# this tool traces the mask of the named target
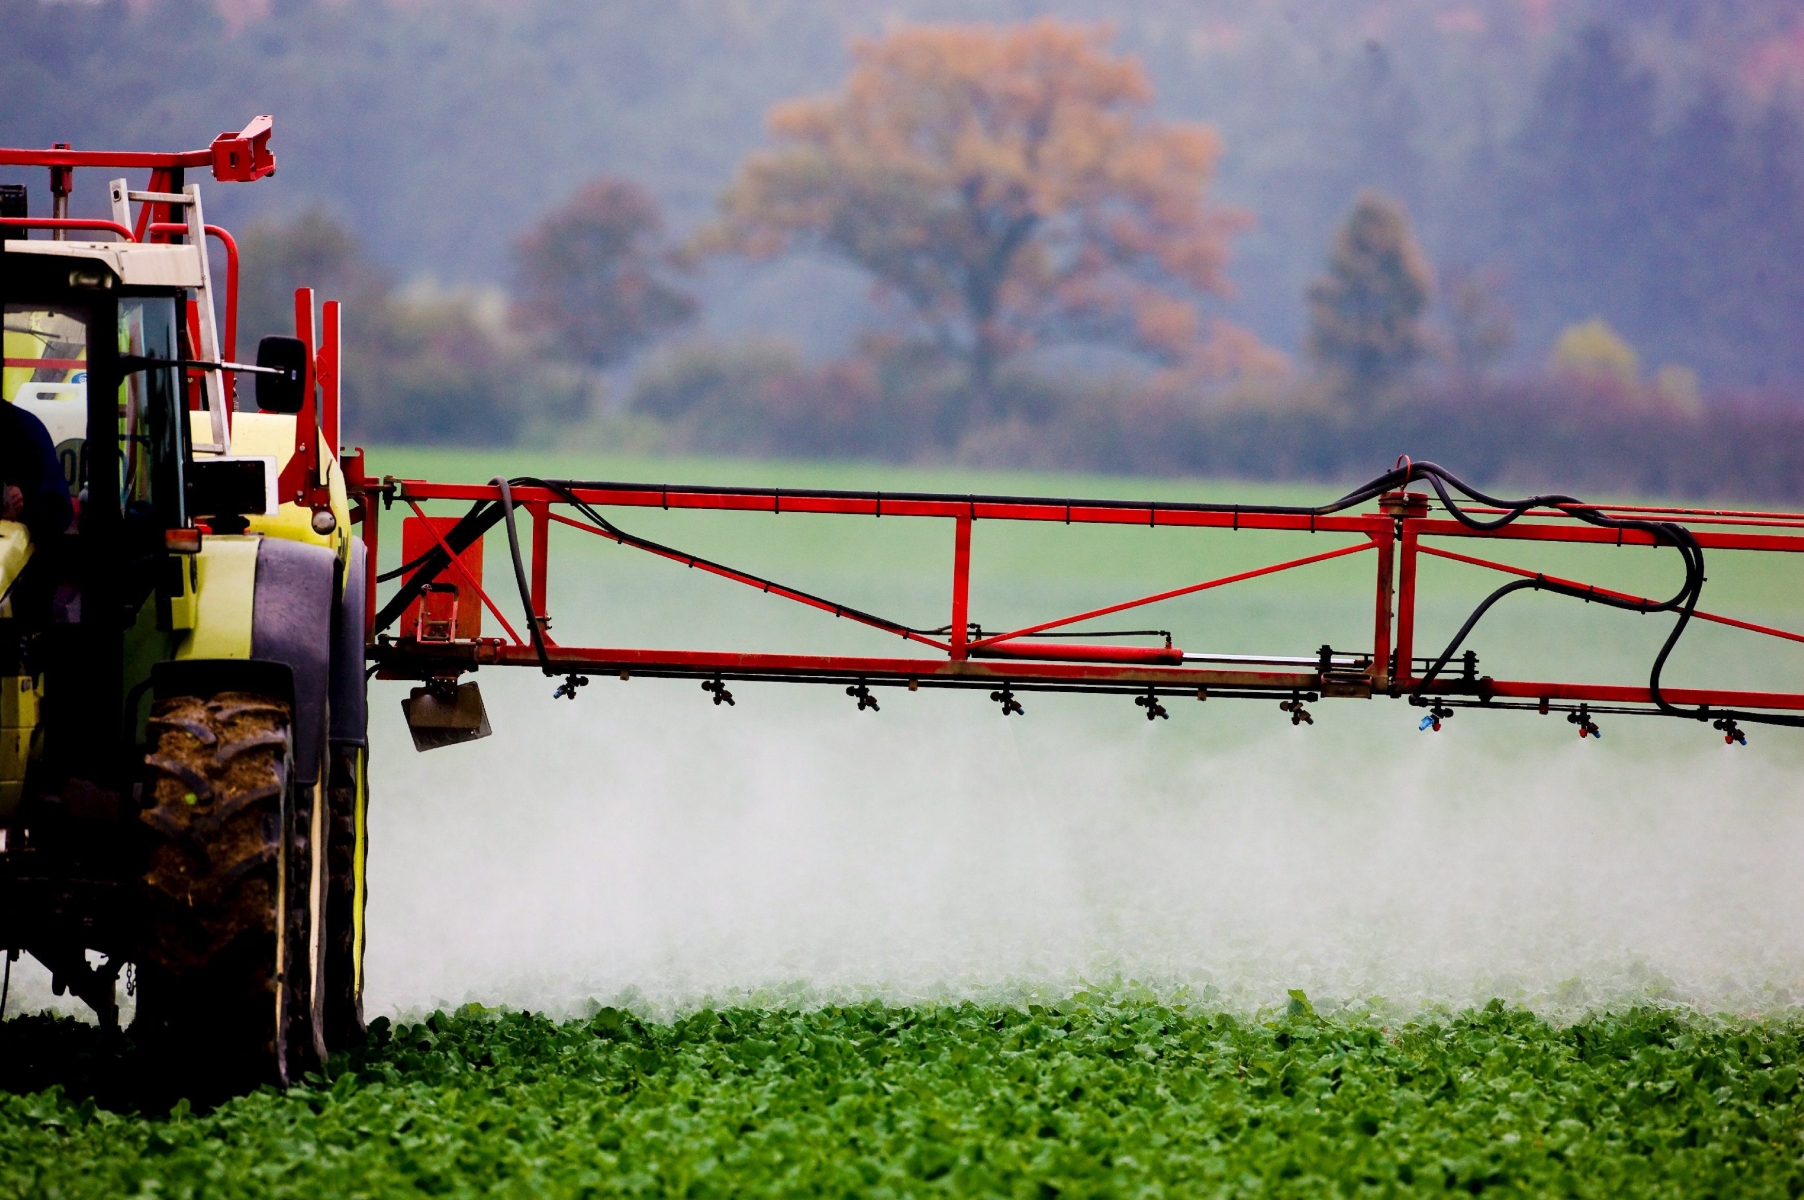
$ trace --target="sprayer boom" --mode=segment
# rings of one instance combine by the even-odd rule
[[[1307,705],[1326,698],[1399,697],[1428,710],[1421,726],[1435,729],[1459,707],[1569,712],[1583,735],[1594,734],[1596,713],[1656,714],[1725,724],[1745,723],[1804,724],[1804,693],[1666,687],[1659,678],[1668,653],[1692,619],[1726,624],[1757,635],[1804,642],[1803,635],[1705,611],[1698,606],[1705,551],[1804,551],[1804,518],[1795,514],[1587,505],[1564,495],[1500,501],[1470,487],[1436,465],[1406,461],[1341,499],[1319,507],[616,483],[520,478],[473,486],[366,476],[360,453],[346,458],[346,475],[373,553],[382,508],[406,506],[399,588],[379,605],[376,576],[370,578],[368,651],[380,677],[420,680],[419,706],[435,712],[448,706],[458,678],[481,666],[525,666],[565,679],[558,694],[573,696],[590,674],[700,679],[719,705],[737,680],[841,685],[866,708],[876,687],[987,689],[1005,712],[1020,712],[1016,694],[1041,691],[1132,694],[1150,721],[1167,716],[1161,697],[1273,699],[1295,724],[1314,723]],[[547,600],[551,526],[571,527],[866,627],[893,642],[887,654],[763,653],[562,645],[552,640]],[[1310,554],[992,633],[970,619],[971,530],[980,520],[1311,534]],[[916,627],[636,535],[614,521],[635,508],[945,521],[952,526],[951,607],[943,627]],[[1375,567],[1370,645],[1255,655],[1190,652],[1150,630],[1154,644],[1126,644],[1080,630],[1086,623],[1235,583],[1366,553]],[[1496,601],[1516,590],[1539,590],[1631,612],[1671,614],[1673,632],[1644,686],[1492,678],[1463,647],[1471,628]],[[1484,540],[1660,549],[1681,559],[1685,583],[1670,599],[1645,598],[1466,554]],[[1509,576],[1447,647],[1422,656],[1416,644],[1417,567],[1423,555],[1487,569]],[[519,616],[511,618],[481,584],[481,537],[499,523],[506,533]],[[471,505],[462,518],[427,517],[424,506],[438,500]],[[484,609],[507,636],[481,636]]]

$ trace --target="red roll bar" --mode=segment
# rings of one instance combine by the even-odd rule
[[[41,217],[9,217],[0,219],[0,226],[31,229],[38,228],[53,230],[89,230],[113,232],[121,241],[135,243],[134,232],[123,225],[109,220],[97,219]]]
[[[207,149],[172,153],[94,151],[77,151],[65,146],[42,149],[0,148],[0,166],[40,166],[64,171],[75,168],[134,168],[167,169],[210,166],[216,181],[250,182],[274,174],[277,161],[267,145],[274,123],[269,115],[254,117],[240,132],[219,134]]]

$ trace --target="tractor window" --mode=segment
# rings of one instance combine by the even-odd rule
[[[151,521],[166,528],[185,524],[184,497],[186,412],[181,400],[179,369],[172,367],[129,371],[121,388],[119,422],[121,508],[125,515]],[[176,307],[174,297],[130,297],[120,300],[118,342],[121,356],[173,361],[177,358]]]
[[[3,319],[4,357],[0,375],[0,397],[34,414],[46,425],[73,497],[78,494],[85,481],[83,450],[87,427],[88,327],[86,311],[80,309],[30,304],[6,304]]]

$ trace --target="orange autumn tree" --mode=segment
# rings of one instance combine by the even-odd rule
[[[707,240],[710,246],[763,257],[794,248],[815,250],[862,267],[946,351],[963,360],[974,394],[987,403],[998,366],[1011,355],[1047,342],[1113,343],[1172,366],[1200,360],[1209,341],[1200,334],[1197,300],[1206,293],[1224,294],[1228,239],[1246,219],[1209,202],[1208,189],[1220,151],[1220,138],[1206,125],[1159,121],[1149,113],[1153,90],[1137,60],[1108,53],[1106,31],[1042,19],[1012,26],[960,25],[903,28],[853,47],[855,65],[839,93],[778,104],[767,117],[775,148],[748,158],[723,199],[723,220]]]

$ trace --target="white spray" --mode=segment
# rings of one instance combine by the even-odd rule
[[[881,714],[857,713],[837,690],[740,685],[735,708],[712,706],[692,682],[598,679],[578,703],[552,702],[538,680],[485,676],[498,737],[416,758],[386,729],[377,759],[369,973],[372,1010],[409,1012],[473,999],[570,1013],[597,999],[667,1013],[711,1000],[1022,998],[1131,979],[1165,993],[1247,1011],[1302,987],[1320,1002],[1407,1011],[1504,997],[1556,1016],[1651,999],[1742,1012],[1775,1012],[1804,995],[1804,816],[1794,786],[1804,744],[1782,732],[1730,750],[1700,726],[1617,719],[1604,743],[1580,742],[1559,716],[1461,714],[1441,735],[1416,733],[1413,711],[1394,701],[1321,705],[1314,728],[1292,728],[1272,703],[1170,701],[1173,719],[1149,725],[1126,698],[1027,697],[1029,714],[1004,721],[982,694],[880,692]]]

